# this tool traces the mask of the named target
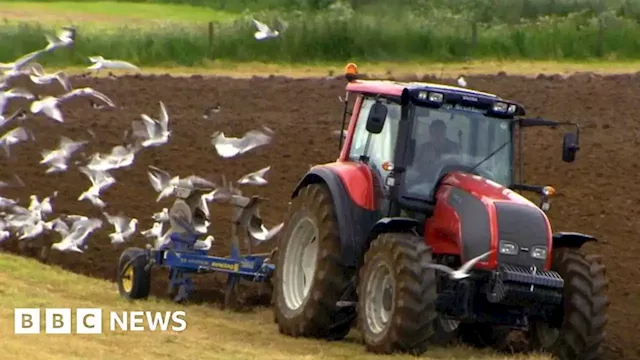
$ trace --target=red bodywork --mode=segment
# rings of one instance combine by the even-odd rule
[[[539,208],[520,195],[494,182],[478,176],[461,173],[452,173],[445,177],[436,195],[437,201],[433,216],[428,219],[425,226],[425,241],[432,249],[435,254],[462,255],[460,222],[456,211],[444,201],[448,196],[452,188],[460,188],[470,193],[485,204],[489,214],[492,243],[491,248],[498,250],[498,234],[496,213],[494,203],[502,201],[516,202],[534,207],[542,212]],[[363,96],[357,96],[347,131],[347,135],[337,162],[323,165],[323,167],[330,167],[340,178],[353,202],[357,205],[368,210],[375,210],[377,206],[373,188],[373,178],[371,170],[367,165],[349,160],[349,152],[360,111]],[[354,81],[347,84],[346,90],[353,93],[381,94],[392,96],[401,96],[403,89],[409,84],[387,81]],[[488,270],[496,268],[498,254],[494,253],[487,261],[479,262],[475,267]],[[552,235],[550,224],[544,212],[549,234],[547,245],[549,252],[545,266],[545,270],[549,270],[551,265]],[[444,85],[428,84],[432,86],[452,88]],[[460,89],[466,91],[472,91],[467,89]]]
[[[551,227],[547,217],[538,207],[519,194],[492,181],[478,176],[457,172],[446,175],[436,195],[436,206],[432,217],[427,220],[425,227],[425,241],[432,249],[435,254],[444,254],[461,255],[462,251],[460,223],[457,213],[446,201],[452,188],[457,188],[465,190],[481,201],[486,207],[489,214],[491,234],[491,248],[498,250],[498,230],[496,213],[494,203],[499,202],[514,202],[533,207],[542,213],[545,217],[548,229],[548,239],[547,244],[549,252],[545,266],[545,270],[549,270],[551,265],[552,236]],[[475,267],[488,270],[496,268],[498,255],[496,251],[485,261],[479,262]],[[464,262],[469,259],[460,259]]]

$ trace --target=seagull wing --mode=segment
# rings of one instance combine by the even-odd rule
[[[471,259],[466,262],[459,268],[458,272],[468,273],[473,267],[477,263],[495,251],[491,250],[487,252]]]
[[[61,85],[66,91],[70,91],[72,88],[70,81],[66,73],[62,71],[60,71],[55,73],[55,77]]]
[[[31,92],[23,88],[17,87],[4,92],[4,95],[8,98],[17,98],[34,99],[35,97]]]
[[[148,173],[150,182],[153,187],[157,192],[161,192],[167,185],[171,179],[171,175],[167,172],[158,168],[153,166],[149,166],[150,171]]]
[[[18,59],[14,62],[14,68],[15,70],[19,70],[29,63],[30,62],[45,52],[42,50],[38,50],[33,52],[32,52],[25,55]]]
[[[448,274],[452,274],[455,270],[445,265],[441,264],[433,263],[431,263],[427,265],[427,267],[432,269],[437,270],[448,273]]]
[[[126,69],[139,70],[139,67],[131,63],[125,61],[119,60],[110,60],[107,67],[115,69]]]
[[[111,99],[104,94],[91,88],[86,88],[76,89],[69,92],[58,97],[58,100],[61,102],[77,96],[91,96],[102,101],[111,107],[115,107],[115,105]]]
[[[101,56],[91,56],[87,58],[93,63],[98,63],[103,61],[105,59]]]
[[[29,136],[25,129],[22,127],[18,127],[6,133],[1,137],[0,138],[0,143],[7,143],[12,144],[17,142],[22,141],[28,140]]]
[[[270,166],[265,167],[255,172],[255,174],[261,178],[264,178],[270,169]]]
[[[249,229],[249,233],[252,238],[260,242],[264,242],[270,240],[280,232],[284,225],[284,223],[280,223],[280,224],[268,230],[263,226],[259,228],[255,228],[251,227]]]
[[[160,114],[159,123],[162,129],[162,130],[167,131],[168,129],[169,117],[165,106],[163,102],[160,102],[161,113]]]
[[[255,19],[252,19],[253,22],[259,32],[266,33],[270,32],[271,30],[267,25]]]
[[[142,122],[146,128],[147,129],[148,137],[151,138],[156,137],[154,136],[158,133],[158,129],[162,126],[152,118],[145,114],[141,114]]]
[[[78,168],[78,170],[87,176],[91,182],[93,186],[98,186],[97,174],[98,172],[87,167],[83,166]]]

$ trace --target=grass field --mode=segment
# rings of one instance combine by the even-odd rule
[[[171,21],[176,22],[207,22],[211,21],[222,22],[233,20],[238,14],[212,9],[207,7],[173,4],[129,3],[110,1],[80,2],[65,1],[47,2],[0,1],[2,9],[0,16],[8,21],[36,21],[51,24],[90,24],[94,26],[102,24],[106,25],[115,23],[119,25],[134,22],[149,24]]]
[[[201,66],[209,61],[288,63],[321,63],[350,60],[376,62],[408,61],[455,62],[474,60],[500,60],[628,61],[640,58],[640,28],[633,12],[612,11],[595,14],[591,11],[572,12],[567,15],[482,22],[463,9],[456,12],[451,7],[420,10],[410,7],[392,11],[381,5],[357,12],[346,3],[316,12],[234,12],[203,7],[170,4],[109,2],[0,2],[6,23],[0,26],[0,38],[8,39],[0,43],[0,61],[6,61],[44,45],[43,33],[54,31],[63,23],[73,23],[78,27],[79,35],[74,54],[52,55],[43,62],[54,65],[86,63],[86,57],[97,54],[132,61],[142,65],[165,66]],[[251,21],[253,16],[275,27],[281,18],[288,25],[281,38],[258,42],[252,36],[255,29]],[[211,36],[208,21],[215,23]]]
[[[257,310],[253,313],[231,313],[218,310],[211,304],[186,306],[158,300],[131,303],[119,298],[115,284],[104,281],[85,277],[54,268],[20,257],[0,253],[0,336],[2,340],[3,358],[10,359],[66,360],[73,359],[161,359],[188,360],[198,358],[235,360],[262,359],[343,359],[356,360],[413,359],[409,356],[376,356],[366,353],[354,331],[346,341],[332,343],[330,347],[323,341],[291,338],[279,335],[270,310]],[[183,332],[117,332],[98,335],[14,335],[13,330],[13,308],[98,307],[104,311],[186,311],[187,329]],[[433,349],[425,359],[547,360],[542,356],[505,357],[488,352],[473,351],[463,348]]]

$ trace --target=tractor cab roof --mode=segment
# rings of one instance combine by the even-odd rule
[[[475,97],[483,97],[492,100],[501,99],[496,95],[479,91],[459,87],[440,84],[416,82],[402,82],[383,80],[355,80],[347,83],[346,90],[351,92],[376,94],[394,96],[401,96],[404,89],[413,90],[455,94],[460,95],[467,95]]]
[[[422,82],[401,82],[385,80],[357,80],[357,66],[351,62],[345,69],[345,75],[348,81],[345,89],[349,92],[396,97],[400,97],[406,89],[409,93],[410,97],[417,101],[439,106],[445,103],[452,103],[461,106],[471,106],[486,109],[494,115],[502,117],[525,116],[525,110],[523,106],[515,102],[503,99],[494,94],[479,91],[455,86]]]

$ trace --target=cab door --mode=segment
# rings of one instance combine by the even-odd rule
[[[347,157],[349,161],[360,162],[366,162],[371,169],[374,179],[374,191],[376,195],[377,208],[381,210],[383,216],[388,214],[389,208],[388,186],[386,184],[386,179],[389,174],[389,170],[385,170],[385,163],[391,163],[394,157],[397,140],[397,134],[400,118],[401,105],[391,100],[378,98],[377,101],[381,101],[387,108],[387,114],[383,128],[381,132],[377,134],[372,134],[366,130],[366,124],[371,108],[376,101],[374,97],[362,95],[361,106],[356,122],[349,152]]]

